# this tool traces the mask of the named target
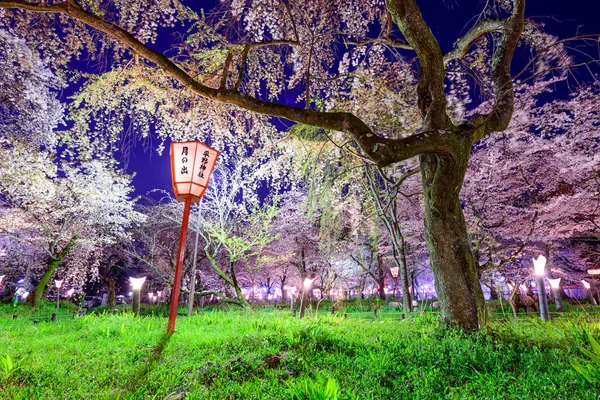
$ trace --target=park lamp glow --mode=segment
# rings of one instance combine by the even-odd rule
[[[5,277],[5,275],[0,275],[0,284],[2,284],[3,280]]]
[[[390,270],[390,272],[393,278],[397,278],[399,274],[399,267],[391,267]]]
[[[54,282],[57,289],[60,289],[62,286],[63,280],[55,280]]]
[[[551,288],[554,290],[558,289],[560,286],[560,284],[561,278],[559,278],[553,279],[549,278],[547,279],[549,283]]]
[[[133,290],[134,291],[140,291],[147,277],[137,278],[130,277],[129,280],[130,280],[130,284]]]
[[[536,277],[544,276],[545,271],[546,259],[543,255],[539,255],[537,259],[533,259],[535,273]]]
[[[67,291],[67,296],[70,297],[74,294],[75,290],[72,288]]]
[[[590,283],[589,283],[585,280],[581,280],[582,283],[585,288],[585,289],[589,290],[591,287]]]
[[[316,278],[311,279],[307,278],[306,277],[303,283],[304,289],[307,290],[309,289],[313,282]]]

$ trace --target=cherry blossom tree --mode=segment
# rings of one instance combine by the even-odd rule
[[[4,30],[0,30],[0,94],[0,134],[2,138],[26,142],[33,147],[42,145],[49,149],[56,145],[57,138],[52,131],[62,122],[65,106],[57,98],[57,91],[65,87],[60,79],[49,70],[42,62],[36,51],[29,48],[25,40],[19,38]]]
[[[514,108],[514,90],[511,63],[518,44],[530,45],[541,52],[533,61],[537,75],[561,67],[562,46],[549,37],[537,35],[536,26],[525,22],[525,0],[486,2],[481,17],[473,20],[473,26],[457,39],[453,50],[445,54],[425,21],[415,0],[376,0],[368,1],[314,0],[310,2],[249,0],[224,1],[218,17],[212,18],[196,15],[176,1],[162,0],[158,6],[139,1],[127,2],[30,2],[22,0],[0,0],[5,20],[30,41],[38,40],[41,32],[51,32],[43,50],[44,54],[55,54],[55,65],[64,65],[71,57],[82,53],[108,55],[117,62],[113,70],[113,86],[118,77],[116,70],[160,70],[162,74],[146,74],[147,86],[143,80],[122,80],[120,86],[142,86],[168,90],[172,99],[182,93],[208,109],[214,118],[235,108],[287,119],[297,123],[324,129],[334,138],[346,137],[356,144],[354,151],[383,168],[418,156],[424,195],[426,240],[444,320],[470,330],[479,328],[486,320],[485,306],[459,197],[472,146],[492,133],[504,131],[511,120]],[[386,48],[372,64],[376,67],[392,63],[398,51],[415,53],[418,66],[394,77],[411,76],[404,83],[414,113],[400,125],[380,125],[346,107],[339,107],[322,99],[329,92],[346,93],[350,101],[354,98],[354,70],[369,60],[366,50],[377,46]],[[182,19],[193,26],[175,55],[170,59],[152,48],[159,26],[170,26]],[[469,93],[464,76],[472,76],[482,89],[484,104],[475,115],[465,116],[463,103],[450,99],[444,86],[452,79],[455,93]],[[383,75],[372,102],[389,105],[389,115],[394,115],[401,106],[389,93],[396,94],[401,81],[388,79],[394,69],[385,68],[391,73]],[[290,105],[279,101],[287,89],[296,89],[299,95]],[[174,110],[172,101],[153,104],[158,108]],[[109,40],[98,43],[95,39],[96,31],[103,32]],[[183,110],[197,110],[203,107],[192,107],[184,100]],[[106,146],[95,131],[98,146]],[[377,117],[384,123],[395,119]]]
[[[46,286],[60,264],[76,246],[92,248],[99,243],[110,244],[126,234],[126,229],[144,218],[133,209],[134,203],[130,197],[132,190],[130,183],[131,177],[107,167],[100,161],[71,165],[65,162],[60,165],[50,154],[16,142],[11,145],[5,143],[0,149],[0,190],[2,201],[6,204],[0,217],[3,221],[0,233],[43,249],[47,257],[47,265],[29,299],[32,305],[38,306]],[[80,260],[85,265],[89,265],[89,260]]]
[[[556,81],[542,81],[522,87],[517,94],[515,115],[505,133],[485,139],[474,153],[461,196],[465,204],[471,232],[474,236],[474,250],[481,269],[493,269],[514,275],[521,266],[523,255],[529,257],[534,250],[546,254],[548,271],[553,270],[552,259],[556,258],[563,279],[569,280],[565,274],[570,268],[554,256],[571,246],[571,240],[580,235],[598,234],[598,180],[595,172],[600,164],[598,153],[598,91],[597,85],[579,88],[576,93],[547,100],[549,92],[554,90]],[[525,262],[526,267],[530,273],[530,262]]]

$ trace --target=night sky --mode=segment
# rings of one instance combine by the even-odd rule
[[[582,34],[600,33],[600,0],[528,0],[526,8],[526,15],[530,18],[545,24],[547,32],[563,38],[571,37]],[[481,11],[483,2],[479,0],[427,0],[418,2],[425,18],[439,42],[444,52],[449,51],[456,39],[466,32],[472,25],[472,20]],[[135,172],[136,176],[133,182],[136,188],[136,194],[143,195],[154,189],[162,189],[171,192],[170,170],[168,149],[160,156],[154,151],[144,151],[139,143],[129,156],[128,172]],[[170,32],[161,30],[157,49],[164,50],[169,48]],[[217,2],[210,0],[198,2],[187,1],[187,5],[198,12],[200,6],[208,10]],[[528,59],[529,54],[516,54],[515,65],[522,63]],[[585,50],[598,58],[598,51],[587,46]],[[410,52],[406,52],[406,56],[411,56]]]

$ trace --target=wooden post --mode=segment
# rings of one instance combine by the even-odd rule
[[[180,235],[180,240],[178,248],[178,253],[173,287],[171,295],[171,301],[167,332],[170,334],[174,333],[175,329],[175,324],[177,313],[180,290],[182,270],[183,261],[185,250],[185,245],[187,234],[191,202],[191,197],[185,198],[184,206],[184,210]]]

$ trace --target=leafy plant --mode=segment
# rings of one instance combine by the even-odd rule
[[[27,357],[27,356],[22,357],[18,362],[13,362],[12,358],[8,353],[4,356],[0,357],[0,360],[2,364],[3,369],[2,370],[2,380],[6,380],[12,376],[15,372],[22,368],[22,364]]]
[[[572,363],[573,368],[581,375],[582,375],[587,382],[594,385],[600,385],[600,345],[589,331],[585,330],[585,333],[591,345],[591,351],[581,346],[580,351],[589,358],[591,362],[584,364],[577,362]]]
[[[335,379],[330,377],[321,376],[316,381],[306,377],[292,382],[288,382],[288,392],[292,399],[297,400],[336,400],[340,398],[340,389],[339,385]]]

